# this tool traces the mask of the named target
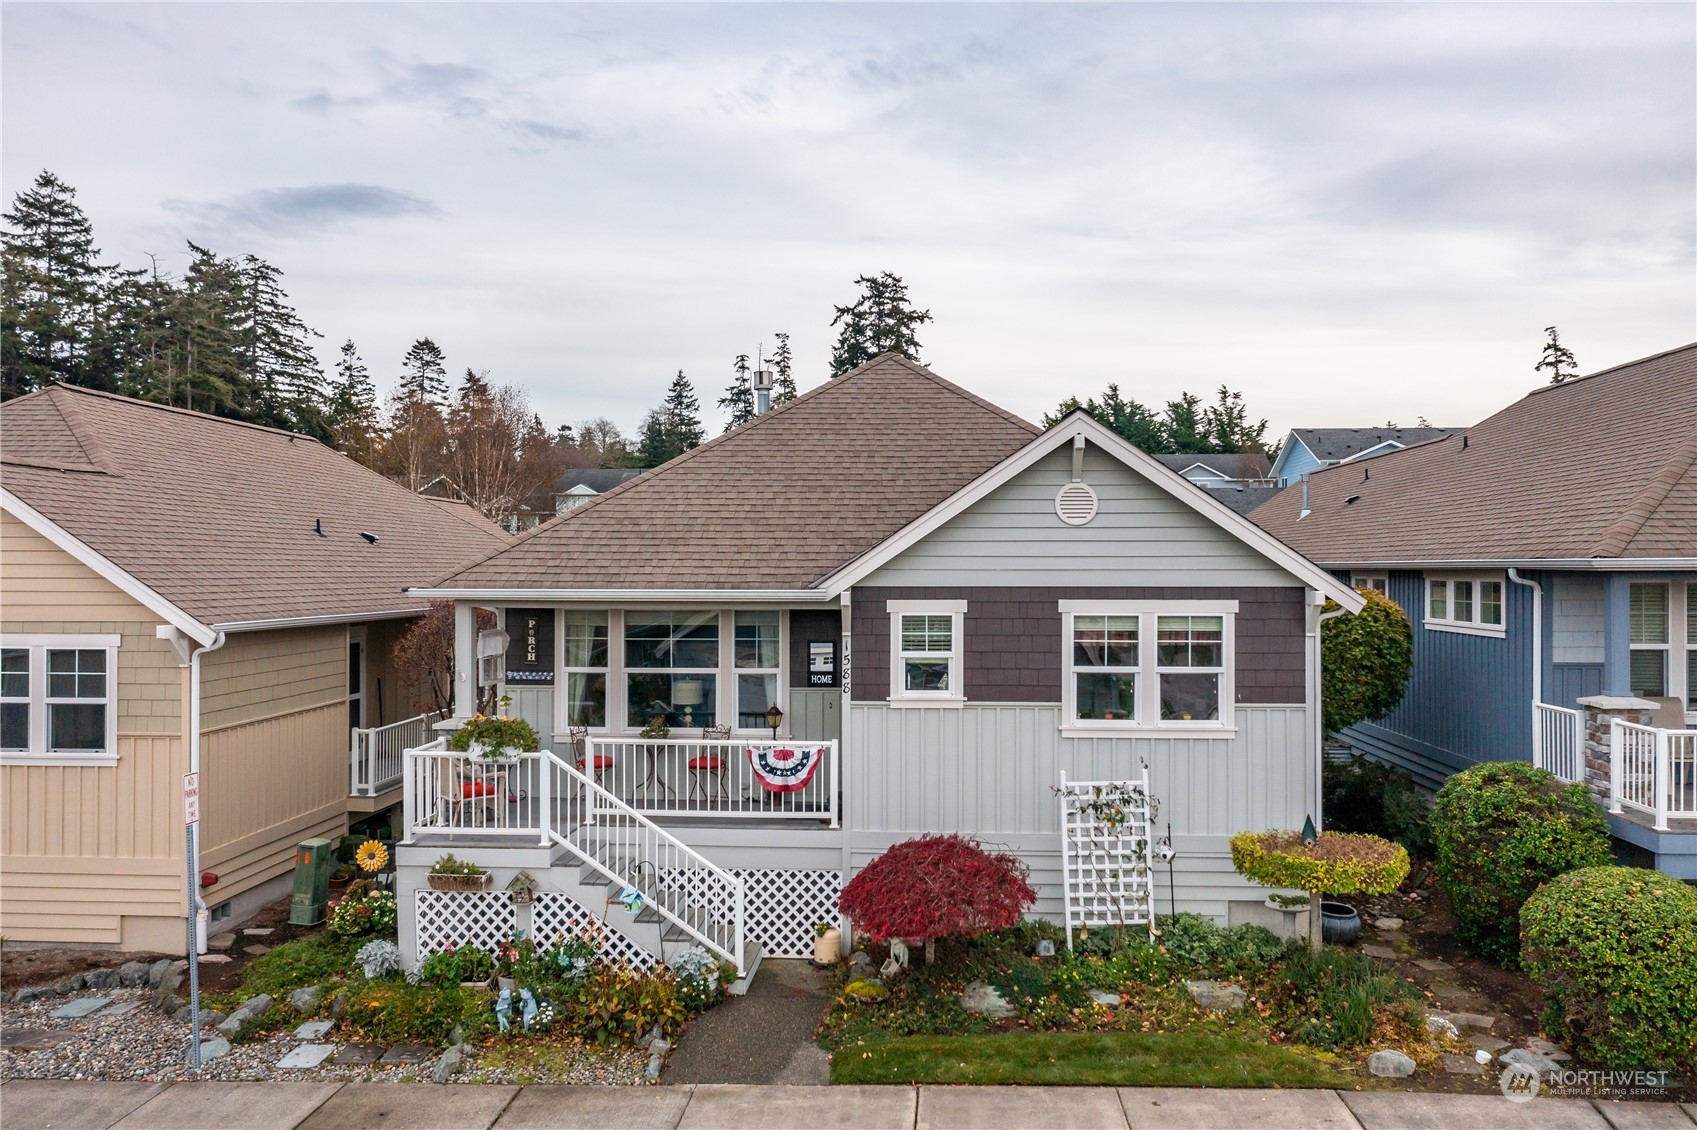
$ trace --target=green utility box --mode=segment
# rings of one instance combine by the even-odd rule
[[[328,879],[334,860],[334,845],[328,839],[314,838],[302,842],[297,846],[293,893],[289,921],[291,925],[313,926],[325,922],[328,898]]]

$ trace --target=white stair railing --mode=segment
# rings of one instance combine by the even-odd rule
[[[1585,780],[1584,743],[1584,713],[1579,710],[1534,702],[1533,707],[1533,762],[1535,766],[1548,770],[1563,781],[1578,782]]]
[[[1668,819],[1697,817],[1697,731],[1660,729],[1615,719],[1611,720],[1611,767],[1610,812],[1619,813],[1627,807],[1652,815],[1655,830],[1669,831]]]

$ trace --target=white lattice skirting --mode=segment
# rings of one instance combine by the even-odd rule
[[[842,884],[840,872],[827,870],[769,869],[730,869],[745,885],[746,932],[748,940],[759,943],[767,957],[812,957],[815,925],[822,922],[836,925],[838,918],[837,904]],[[720,896],[708,900],[700,889],[687,891],[692,902],[709,902],[708,910],[716,917],[728,917],[731,911]],[[667,871],[662,880],[669,887],[691,887],[687,872]]]
[[[492,953],[499,944],[510,939],[515,928],[515,911],[510,895],[504,891],[460,892],[419,889],[416,893],[417,944],[420,959],[450,947],[473,945]]]
[[[610,926],[605,926],[596,916],[570,896],[559,892],[545,891],[537,893],[532,907],[533,921],[533,938],[538,946],[550,945],[558,934],[595,938],[602,959],[615,962],[627,962],[639,968],[648,968],[655,963],[656,957]],[[657,924],[635,924],[635,930],[657,930]],[[624,914],[623,909],[613,909],[612,914]]]

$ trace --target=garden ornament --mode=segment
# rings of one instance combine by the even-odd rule
[[[1056,954],[1056,947],[1054,941],[1049,939],[1041,939],[1036,943],[1035,956],[1040,957],[1054,957]]]
[[[633,887],[624,887],[615,899],[629,913],[634,916],[641,911],[643,899],[642,893]]]
[[[538,1011],[538,1005],[532,992],[528,987],[520,992],[522,1021],[524,1028],[529,1029]]]
[[[499,1031],[505,1032],[509,1029],[512,1010],[512,993],[510,989],[503,988],[499,994],[495,1007]]]

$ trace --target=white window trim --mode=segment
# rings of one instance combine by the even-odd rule
[[[890,693],[887,701],[891,707],[902,708],[934,707],[959,708],[965,706],[964,685],[964,618],[968,602],[961,600],[886,600],[886,610],[890,617]],[[951,647],[949,681],[954,691],[906,691],[901,646],[901,618],[914,615],[951,616]]]
[[[1685,630],[1686,635],[1684,652],[1685,662],[1675,674],[1678,679],[1685,679],[1690,669],[1690,657],[1697,654],[1697,632],[1692,631],[1691,613],[1697,602],[1697,580],[1681,584],[1676,583],[1671,591],[1671,597],[1683,601],[1680,618],[1672,623]],[[1697,687],[1686,683],[1682,688],[1687,709],[1686,716],[1687,725],[1697,727]]]
[[[573,675],[602,675],[604,679],[603,725],[587,727],[592,734],[607,734],[611,728],[614,691],[613,663],[615,646],[622,643],[622,622],[617,611],[608,609],[573,609],[555,608],[555,638],[556,642],[555,679],[557,729],[562,738],[576,725],[571,718],[570,679]],[[567,666],[565,660],[567,643],[565,636],[567,611],[600,612],[605,618],[607,633],[607,664],[601,667]],[[616,629],[621,635],[617,642],[613,634]]]
[[[1382,595],[1388,595],[1388,576],[1383,573],[1357,573],[1351,572],[1351,586],[1358,590],[1366,588],[1378,592]]]
[[[727,647],[725,632],[729,610],[669,606],[665,607],[622,610],[620,617],[621,634],[617,642],[618,650],[616,656],[612,653],[610,644],[609,663],[616,660],[621,702],[617,728],[624,733],[639,734],[641,728],[632,724],[629,718],[629,681],[635,675],[667,675],[675,681],[679,676],[711,676],[715,679],[712,703],[715,712],[713,725],[722,725],[724,716],[726,675],[732,661],[732,648]],[[627,641],[625,635],[628,617],[632,614],[651,615],[662,612],[672,614],[710,611],[715,613],[714,623],[717,633],[715,663],[709,667],[630,667],[626,662]],[[705,728],[709,723],[694,722],[680,728],[686,731]],[[609,713],[609,729],[614,719]]]
[[[1139,736],[1228,736],[1237,733],[1235,703],[1235,620],[1240,608],[1238,601],[1064,600],[1057,602],[1061,614],[1063,678],[1062,737],[1093,738],[1118,735]],[[1138,615],[1139,656],[1136,721],[1076,719],[1076,669],[1072,662],[1074,616],[1082,615]],[[1222,617],[1222,667],[1219,671],[1219,719],[1187,722],[1160,719],[1159,678],[1161,669],[1157,666],[1158,616],[1215,615]]]
[[[31,748],[26,752],[0,752],[0,765],[108,766],[117,764],[118,658],[121,636],[113,634],[0,634],[0,648],[27,648],[30,652],[29,736]],[[86,702],[102,701],[106,708],[105,749],[97,751],[71,751],[58,753],[47,751],[47,675],[46,652],[50,649],[106,650],[106,694],[102,700],[82,700]]]
[[[1422,588],[1422,623],[1427,630],[1497,638],[1506,637],[1508,616],[1508,587],[1505,574],[1488,572],[1471,573],[1429,573],[1424,576]],[[1476,619],[1461,621],[1453,619],[1455,605],[1453,588],[1446,590],[1445,617],[1436,619],[1430,615],[1432,586],[1438,582],[1448,585],[1458,581],[1474,583],[1473,612],[1476,617],[1483,608],[1480,585],[1487,582],[1500,584],[1503,623],[1494,625],[1482,623]]]

